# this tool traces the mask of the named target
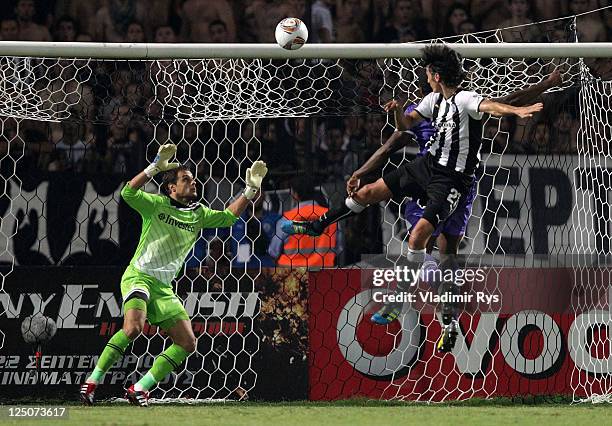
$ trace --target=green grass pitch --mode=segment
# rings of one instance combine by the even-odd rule
[[[441,425],[451,426],[464,425],[541,425],[608,425],[612,414],[612,408],[607,404],[594,405],[590,404],[570,405],[566,403],[545,403],[533,405],[495,401],[486,401],[451,404],[433,404],[391,403],[359,400],[325,403],[303,402],[271,403],[244,403],[204,404],[195,406],[181,405],[159,405],[143,408],[113,404],[90,407],[70,405],[68,418],[59,420],[21,419],[7,419],[6,406],[2,407],[3,414],[0,418],[0,424],[29,425],[77,425],[81,426],[108,425],[161,425],[165,426],[214,425],[321,425],[325,426],[340,425],[420,425],[424,426]]]

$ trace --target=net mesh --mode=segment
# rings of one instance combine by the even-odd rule
[[[178,144],[178,160],[191,166],[207,205],[220,209],[242,189],[245,169],[258,158],[271,159],[271,174],[264,200],[266,210],[281,213],[290,205],[287,183],[296,170],[317,176],[330,207],[343,201],[344,179],[363,159],[363,154],[385,141],[393,127],[381,114],[380,104],[393,97],[418,102],[418,61],[409,59],[335,60],[232,60],[114,61],[0,57],[0,98],[1,134],[0,260],[8,267],[2,271],[2,288],[15,265],[126,265],[135,249],[138,219],[120,200],[121,184],[152,160],[159,145],[170,142]],[[552,105],[537,122],[487,117],[484,128],[483,166],[475,205],[461,251],[473,256],[472,265],[491,267],[493,294],[502,287],[502,266],[535,266],[535,254],[564,255],[577,253],[609,255],[608,187],[610,84],[597,78],[605,72],[605,65],[576,58],[542,59],[476,59],[465,60],[470,70],[466,87],[488,97],[501,97],[540,81],[556,69],[562,71],[564,83],[548,92],[546,102]],[[254,248],[264,234],[262,218],[254,206],[244,220],[243,231],[209,231],[198,241],[174,287],[193,317],[198,347],[179,371],[167,377],[153,393],[155,398],[242,399],[258,382],[253,360],[263,342],[254,322],[260,308],[262,267],[274,266],[262,251],[245,257],[240,248],[242,241]],[[494,367],[481,369],[484,358],[506,363],[526,374],[520,388],[535,394],[547,393],[550,382],[532,390],[528,375],[557,359],[562,349],[544,316],[534,313],[531,319],[553,343],[543,354],[499,353],[503,345],[513,345],[511,328],[495,329],[495,313],[476,311],[461,318],[465,330],[490,327],[494,347],[476,345],[461,333],[457,349],[443,357],[430,351],[436,341],[437,318],[424,315],[425,324],[417,324],[413,314],[404,315],[401,328],[383,332],[397,341],[402,334],[425,333],[408,351],[425,351],[421,369],[406,374],[362,351],[355,362],[391,374],[391,384],[380,391],[380,397],[435,401],[513,393]],[[338,264],[350,264],[379,243],[386,258],[395,262],[405,254],[408,233],[402,213],[405,200],[395,200],[375,208],[369,217],[339,227],[343,241]],[[537,209],[531,184],[538,176],[524,176],[530,168],[565,170],[590,184],[586,187],[575,185],[576,203],[571,217],[542,231],[532,219]],[[573,266],[581,291],[572,309],[581,322],[571,337],[581,340],[609,321],[605,267],[593,276],[592,265],[580,257]],[[576,400],[589,396],[598,401],[608,399],[612,385],[607,377],[583,373],[610,371],[609,339],[582,357],[583,363],[570,372]],[[463,37],[449,42],[493,43],[537,38],[546,41],[577,41],[575,18]],[[135,360],[117,380],[137,381],[170,338],[151,327],[136,340],[131,350]],[[361,142],[331,139],[338,119],[350,130],[356,117],[363,122]],[[383,171],[388,172],[414,156],[407,149],[391,159]],[[362,319],[365,302],[355,300],[359,310],[347,312],[354,329]],[[560,206],[560,196],[544,191],[544,207]],[[358,230],[377,222],[381,216],[383,224],[364,237]],[[543,292],[555,292],[554,282],[543,282]],[[160,182],[152,181],[145,189],[156,193]],[[107,293],[106,310],[118,314]],[[507,296],[521,301],[526,297],[517,291]],[[580,117],[580,130],[571,127],[574,117]],[[78,304],[82,294],[67,294]],[[577,141],[564,137],[575,130]],[[0,314],[9,314],[6,302]]]

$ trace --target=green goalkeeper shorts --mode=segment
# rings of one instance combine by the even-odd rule
[[[177,321],[182,319],[189,320],[187,313],[180,300],[176,295],[170,285],[166,284],[147,274],[141,272],[131,265],[129,265],[123,275],[121,282],[121,291],[124,304],[131,294],[135,292],[145,293],[148,297],[146,304],[147,319],[150,324],[159,326],[163,329],[171,328]]]

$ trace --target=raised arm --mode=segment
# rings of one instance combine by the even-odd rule
[[[253,165],[246,170],[246,179],[245,177],[246,187],[242,195],[240,196],[227,207],[236,217],[239,217],[244,211],[248,205],[250,200],[253,200],[260,191],[263,179],[268,171],[266,163],[258,160],[253,163]]]
[[[544,80],[527,88],[513,92],[503,97],[492,99],[493,101],[514,106],[521,106],[529,104],[535,101],[535,99],[548,89],[558,86],[562,83],[562,78],[559,70],[555,70]]]
[[[416,110],[410,112],[409,114],[405,115],[401,105],[398,101],[392,99],[383,106],[384,110],[388,113],[392,112],[394,116],[396,130],[403,131],[410,129],[423,120],[423,117],[416,112]]]
[[[160,172],[170,170],[178,167],[180,163],[168,163],[175,155],[177,147],[173,144],[165,144],[160,147],[154,161],[141,172],[130,180],[128,184],[133,189],[138,189],[147,183],[155,175]]]

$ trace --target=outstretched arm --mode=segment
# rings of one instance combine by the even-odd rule
[[[410,134],[396,131],[386,141],[363,165],[352,174],[347,183],[347,193],[350,195],[359,188],[360,184],[359,180],[363,177],[368,175],[379,169],[389,158],[394,153],[408,145],[411,142],[415,140]]]
[[[521,90],[516,91],[504,97],[492,99],[493,101],[514,106],[521,106],[529,104],[535,101],[535,99],[547,90],[563,83],[560,71],[555,69],[545,80]]]
[[[522,107],[518,107],[493,101],[494,100],[487,99],[481,102],[479,109],[481,112],[499,116],[512,115],[516,115],[521,118],[532,117],[534,113],[535,113],[543,109],[543,104],[539,103]]]

